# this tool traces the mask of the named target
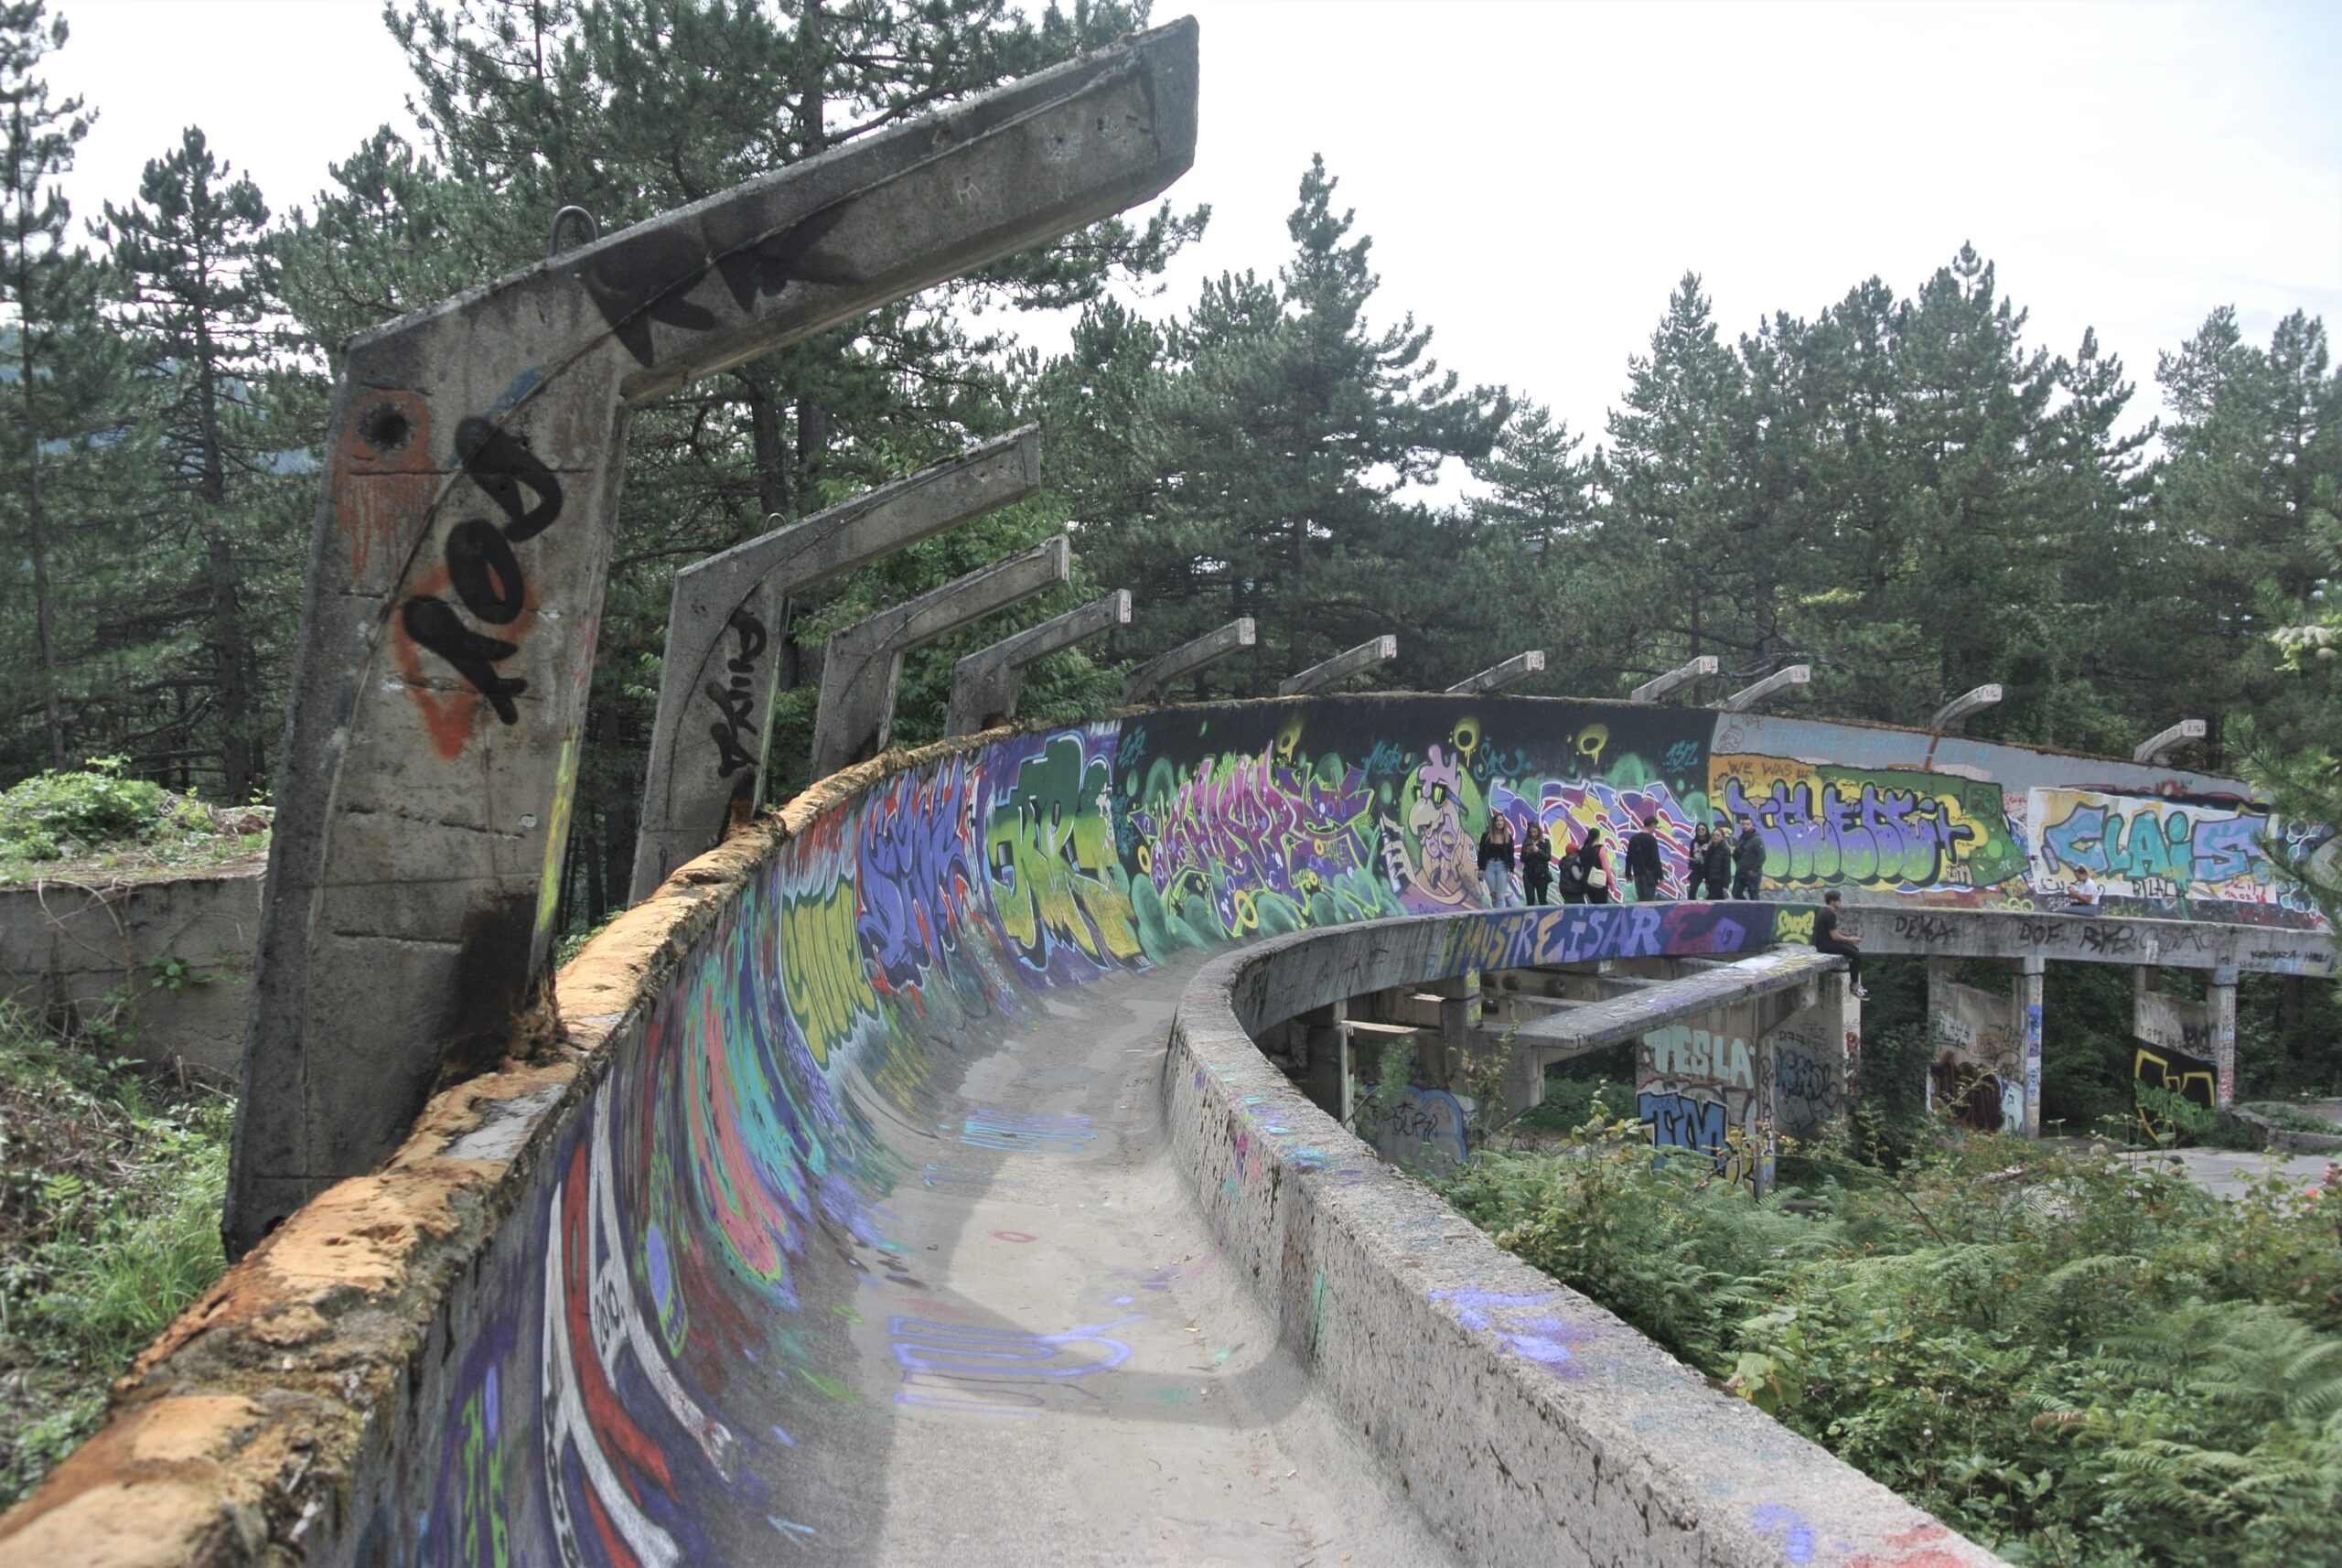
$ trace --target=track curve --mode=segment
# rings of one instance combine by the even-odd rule
[[[1483,698],[1323,699],[1160,711],[1068,729],[1000,733],[844,772],[690,866],[595,941],[560,979],[564,1048],[444,1091],[394,1161],[304,1208],[149,1349],[107,1429],[0,1525],[10,1561],[424,1563],[1435,1563],[1443,1560],[1950,1564],[1990,1560],[1881,1494],[1824,1510],[1841,1475],[1795,1477],[1773,1501],[1706,1465],[1714,1444],[1595,1396],[1602,1442],[1581,1442],[1534,1384],[1590,1322],[1423,1194],[1370,1166],[1288,1086],[1242,1040],[1174,1030],[1173,1006],[1214,952],[1299,930],[1475,906],[1469,842],[1491,809],[1567,826],[1659,816],[1666,837],[1717,808],[1759,819],[1785,893],[1827,885],[1903,908],[2045,908],[2071,864],[2091,864],[2129,914],[2258,932],[2311,969],[2332,955],[2245,847],[2242,788],[2224,779],[1891,731],[1611,704]],[[1617,1385],[1698,1400],[1680,1368],[1614,1337]],[[1606,1488],[1617,1512],[1537,1513],[1547,1487]],[[1399,1290],[1411,1247],[1442,1283]],[[1707,1395],[1720,1433],[1761,1417]],[[1320,1280],[1311,1248],[1353,1249]],[[1532,919],[1465,915],[1456,929]]]

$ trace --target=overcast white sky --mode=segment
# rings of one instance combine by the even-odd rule
[[[1289,249],[1283,224],[1310,153],[1322,150],[1376,246],[1381,320],[1410,311],[1437,329],[1434,350],[1468,381],[1509,382],[1595,436],[1682,271],[1700,271],[1728,334],[1778,308],[1810,317],[1872,274],[1907,294],[1967,239],[1997,263],[2004,292],[2032,312],[2033,339],[2068,352],[2090,325],[2141,383],[2140,413],[2153,412],[2154,353],[2184,339],[2214,305],[2234,304],[2252,337],[2299,306],[2342,330],[2342,5],[2200,4],[1467,4],[1456,0],[1158,0],[1158,20],[1192,10],[1203,23],[1202,129],[1196,167],[1171,194],[1215,207],[1210,233],[1153,309],[1184,307],[1200,277],[1225,268],[1274,270]],[[49,69],[54,90],[84,92],[102,113],[68,188],[83,217],[133,192],[140,167],[195,123],[281,207],[307,200],[337,161],[384,120],[404,124],[405,67],[371,0],[50,0],[74,34]]]

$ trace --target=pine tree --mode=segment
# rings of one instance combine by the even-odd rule
[[[0,304],[8,313],[5,431],[0,433],[0,516],[27,564],[32,626],[11,623],[5,673],[11,718],[38,716],[40,741],[29,753],[54,768],[76,759],[83,711],[91,703],[114,700],[123,672],[105,669],[102,605],[90,588],[96,574],[124,569],[115,523],[120,498],[105,489],[133,447],[122,430],[123,356],[98,316],[103,274],[83,252],[66,243],[71,209],[54,181],[67,170],[93,118],[78,97],[53,102],[39,71],[45,59],[67,41],[66,22],[46,18],[43,0],[18,0],[0,7]]]
[[[256,397],[267,364],[263,324],[272,306],[262,280],[260,251],[269,215],[259,190],[216,160],[199,128],[188,127],[177,148],[145,166],[137,199],[119,209],[108,203],[102,231],[112,245],[113,266],[130,288],[125,315],[158,415],[156,423],[168,497],[166,532],[193,541],[199,553],[191,611],[202,625],[200,667],[181,678],[204,692],[213,722],[202,725],[217,756],[225,800],[241,802],[252,790],[264,735],[254,652],[261,636],[242,600],[244,584],[257,572],[282,577],[292,557],[281,508],[270,507],[276,448]]]
[[[1288,226],[1295,253],[1273,286],[1250,274],[1219,278],[1173,332],[1174,351],[1185,361],[1163,402],[1167,481],[1198,549],[1197,571],[1222,585],[1228,596],[1210,619],[1250,614],[1261,624],[1260,684],[1273,684],[1265,671],[1295,670],[1393,627],[1411,601],[1420,628],[1423,590],[1434,578],[1456,593],[1454,547],[1423,510],[1393,499],[1404,486],[1428,482],[1447,460],[1485,457],[1511,410],[1508,393],[1483,386],[1466,391],[1426,355],[1432,333],[1410,317],[1379,333],[1369,328],[1365,312],[1379,282],[1370,266],[1370,238],[1350,238],[1355,214],[1332,209],[1336,182],[1318,157],[1303,177]],[[1402,639],[1401,677],[1412,668]]]

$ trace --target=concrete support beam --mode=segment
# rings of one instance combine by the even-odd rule
[[[2001,703],[2004,696],[2004,688],[1998,683],[1988,683],[1973,689],[1955,698],[1936,712],[1928,727],[1932,731],[1944,734],[1960,734],[1966,719],[1977,713]]]
[[[1023,670],[1031,663],[1131,620],[1132,600],[1128,590],[1118,591],[1005,639],[959,660],[954,669],[944,734],[951,736],[972,734],[1015,718]]]
[[[1320,692],[1396,657],[1397,639],[1394,635],[1385,634],[1298,672],[1281,682],[1278,691],[1280,697]]]
[[[1629,701],[1655,703],[1677,690],[1694,685],[1701,680],[1718,673],[1719,665],[1716,657],[1702,655],[1679,668],[1662,674],[1635,688],[1629,694]]]
[[[2041,1088],[2043,1070],[2043,1015],[2046,961],[2034,956],[2022,961],[2014,982],[2014,1004],[2019,1024],[2024,1082],[2024,1100],[2021,1132],[2028,1139],[2041,1136]]]
[[[1154,197],[1191,164],[1196,131],[1197,28],[1183,20],[651,219],[349,339],[322,450],[325,471],[303,610],[239,1112],[225,1233],[236,1253],[330,1181],[371,1168],[396,1146],[436,1079],[477,1070],[514,1048],[545,977],[631,410],[676,389]]]
[[[1542,650],[1531,650],[1473,675],[1445,689],[1446,694],[1476,694],[1494,692],[1543,671],[1545,668],[1545,655]]]
[[[754,811],[764,793],[767,719],[779,682],[780,652],[793,595],[1037,492],[1040,485],[1038,430],[1028,426],[686,567],[674,583],[634,860],[630,902],[643,900],[680,865],[719,842],[729,823]]]
[[[2238,972],[2231,968],[2218,969],[2206,987],[2205,1004],[2214,1066],[2216,1106],[2228,1108],[2235,1103],[2236,1086],[2235,1081],[2237,1034]]]
[[[1752,711],[1767,699],[1792,687],[1800,687],[1810,683],[1811,675],[1810,665],[1794,663],[1733,694],[1722,705],[1722,711],[1732,712]]]
[[[1256,645],[1256,633],[1254,618],[1246,616],[1173,649],[1133,671],[1125,680],[1121,700],[1125,707],[1160,702],[1173,682],[1231,654]]]
[[[1028,551],[950,582],[836,632],[827,643],[812,746],[812,776],[819,779],[876,755],[887,746],[904,653],[1069,580],[1069,541],[1061,534]]]
[[[2194,741],[2204,739],[2208,733],[2208,723],[2202,719],[2185,719],[2161,732],[2133,750],[2133,762],[2143,765],[2152,765],[2161,760],[2165,755]]]

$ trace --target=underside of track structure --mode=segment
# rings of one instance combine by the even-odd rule
[[[0,1524],[0,1558],[67,1565],[302,1561],[356,1564],[1096,1562],[1814,1563],[1939,1568],[1993,1558],[1672,1361],[1607,1314],[1508,1256],[1319,1110],[1252,1046],[1252,1031],[1364,986],[1527,966],[1794,950],[1821,888],[1843,888],[1889,950],[1978,953],[2030,941],[2060,956],[2329,974],[2333,950],[2252,846],[2264,825],[2231,780],[1870,726],[1527,697],[1315,698],[1144,711],[1071,728],[1001,731],[846,770],[685,867],[562,972],[563,1040],[439,1093],[388,1165],[326,1190],[256,1249],[145,1353],[105,1430]],[[1767,840],[1767,903],[1481,913],[1471,846],[1492,810],[1576,835],[1654,816],[1671,850],[1702,815],[1749,813]],[[2056,911],[2075,866],[2094,871],[2111,907],[2088,918]]]

